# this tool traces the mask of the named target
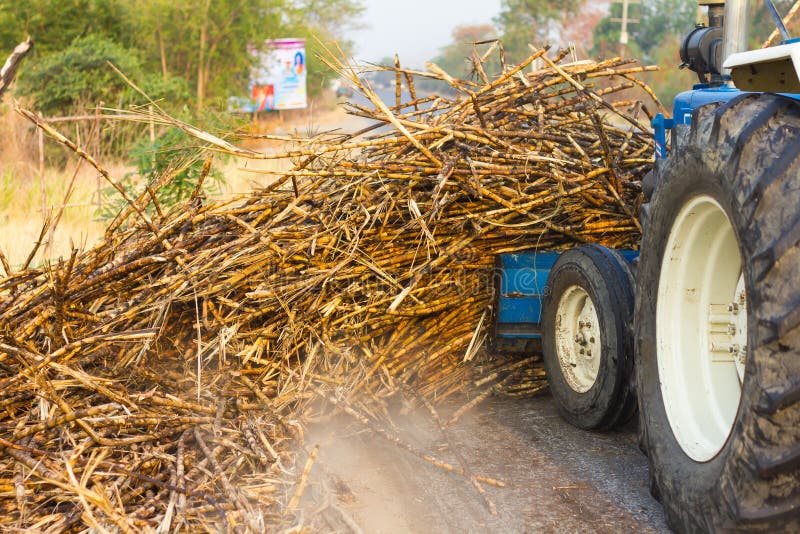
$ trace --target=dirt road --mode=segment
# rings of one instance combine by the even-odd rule
[[[470,483],[461,476],[443,472],[345,418],[314,427],[306,443],[320,445],[318,464],[314,466],[306,508],[317,511],[329,504],[322,515],[323,528],[370,533],[418,532],[668,532],[660,505],[648,494],[647,459],[637,448],[635,424],[622,431],[602,434],[583,432],[561,421],[549,396],[534,399],[491,399],[451,429],[452,442],[475,473],[502,479],[509,484],[504,488],[484,487],[489,498],[495,503],[499,515],[493,516]],[[400,434],[409,442],[449,462],[458,463],[439,429],[419,408],[411,415],[398,415],[394,421]]]

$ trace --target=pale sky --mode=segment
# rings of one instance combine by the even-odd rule
[[[438,54],[439,49],[450,42],[452,30],[459,25],[492,23],[492,19],[499,13],[501,0],[364,0],[366,10],[361,21],[364,28],[349,33],[348,37],[356,43],[356,58],[367,61],[376,61],[399,52],[401,62],[407,67],[419,67]]]

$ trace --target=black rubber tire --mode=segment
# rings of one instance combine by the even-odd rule
[[[800,180],[800,103],[777,95],[749,94],[722,105],[705,106],[695,111],[690,134],[656,171],[656,183],[641,248],[636,304],[636,368],[641,440],[648,451],[652,494],[662,501],[670,527],[681,532],[757,531],[800,532],[800,295]],[[661,263],[675,217],[688,200],[700,194],[711,195],[727,213],[738,239],[748,297],[748,332],[746,366],[739,409],[728,441],[716,457],[706,462],[696,462],[686,455],[674,436],[662,400],[657,359],[656,310]]]
[[[582,245],[560,255],[549,275],[543,303],[542,322],[542,341],[544,360],[550,388],[560,413],[571,424],[582,429],[603,430],[612,428],[629,420],[635,412],[636,406],[635,396],[631,388],[633,355],[631,319],[634,305],[634,281],[627,263],[619,253],[598,245]],[[593,386],[584,393],[578,392],[569,385],[563,374],[556,348],[555,335],[558,305],[565,291],[575,285],[581,287],[591,298],[598,316],[602,348],[598,376]]]

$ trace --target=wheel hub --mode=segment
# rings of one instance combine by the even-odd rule
[[[590,296],[584,289],[576,285],[567,289],[560,299],[556,316],[556,348],[562,373],[568,385],[578,393],[587,393],[596,381],[599,373],[601,354],[601,344],[600,327],[597,312]]]
[[[685,453],[695,461],[706,462],[716,456],[726,443],[733,427],[740,401],[747,351],[747,297],[738,242],[729,218],[716,200],[708,196],[698,196],[686,203],[677,216],[671,230],[664,254],[659,282],[657,308],[657,356],[662,399],[673,434]]]
[[[733,301],[727,304],[710,304],[708,326],[710,342],[709,350],[712,354],[712,361],[718,363],[734,363],[740,385],[744,379],[745,366],[747,349],[747,328],[746,295],[744,284],[744,277],[740,276],[736,288]]]

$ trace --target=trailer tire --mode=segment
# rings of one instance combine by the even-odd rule
[[[632,390],[632,328],[631,319],[634,305],[633,278],[626,261],[618,252],[598,245],[582,245],[560,255],[549,275],[543,303],[542,330],[543,334],[542,343],[548,382],[560,414],[571,424],[582,429],[605,430],[631,419],[636,407],[635,397]],[[597,322],[585,328],[576,328],[577,321],[587,313]],[[572,337],[581,336],[580,343]]]
[[[800,274],[800,103],[771,94],[748,94],[721,105],[704,106],[695,111],[688,140],[657,169],[655,187],[641,249],[636,300],[636,369],[641,437],[649,458],[652,493],[662,501],[670,527],[680,532],[757,531],[800,532],[800,292],[797,284]],[[732,248],[730,244],[706,247],[704,253],[692,255],[692,244],[711,235],[723,236],[723,229],[714,234],[699,221],[724,221],[715,204],[727,218],[739,256],[737,289],[729,310],[744,317],[740,325],[731,323],[725,335],[709,326],[719,324],[714,299],[704,301],[702,283],[692,287],[694,272],[712,273],[704,278],[717,287],[729,273],[713,259],[716,252]],[[730,368],[710,336],[743,335],[746,345],[731,344],[732,362],[741,383],[738,403],[728,406],[732,417],[727,435],[713,432],[700,423],[725,427],[714,410],[716,395],[724,390],[722,379],[730,380]],[[680,317],[668,312],[672,302],[687,303]],[[694,361],[713,372],[690,374]],[[692,320],[707,313],[707,327]],[[736,304],[740,286],[744,296],[742,310]],[[689,399],[683,404],[676,392],[684,390]],[[708,337],[692,336],[694,330],[707,332]],[[672,274],[685,272],[684,280]],[[702,360],[716,353],[715,359]]]

